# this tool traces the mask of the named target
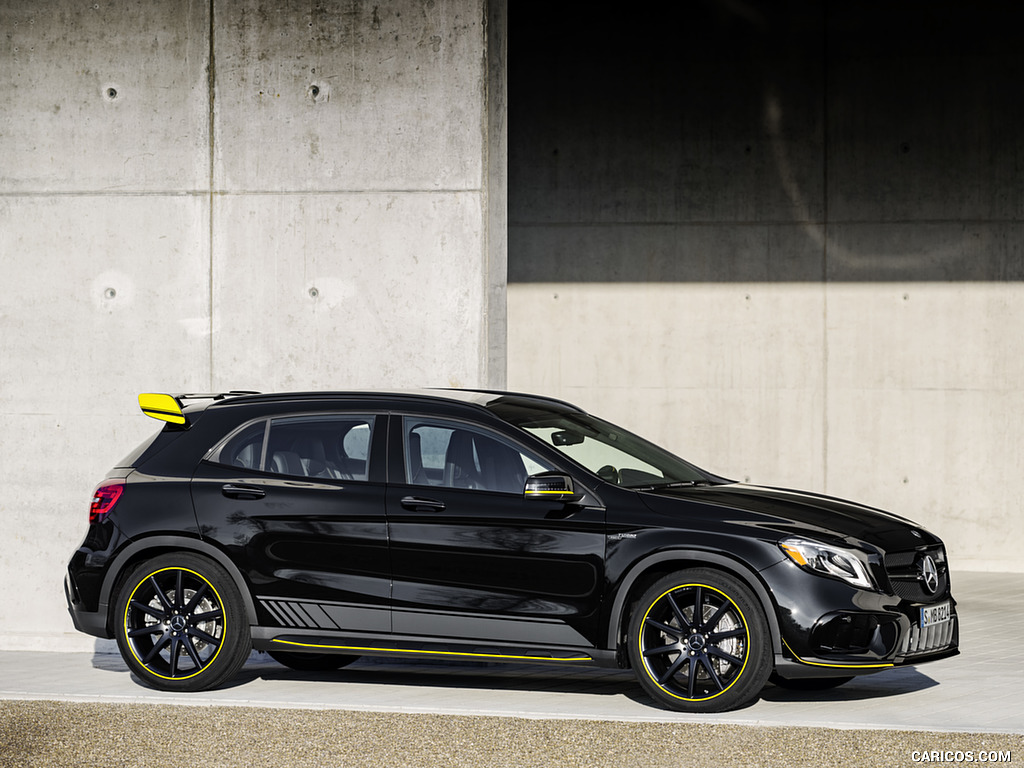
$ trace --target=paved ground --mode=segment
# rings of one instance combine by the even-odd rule
[[[1024,754],[1024,735],[946,733],[650,722],[627,722],[321,710],[80,703],[45,701],[0,701],[0,767],[5,768],[47,768],[54,766],[177,768],[196,765],[205,768],[462,768],[687,768],[806,768],[810,766],[842,766],[846,768],[910,767],[923,762],[1010,762]]]
[[[861,729],[1024,734],[1024,574],[959,573],[952,578],[961,617],[961,656],[920,667],[895,669],[855,680],[831,692],[804,694],[768,687],[759,701],[743,710],[716,716],[683,715],[658,709],[641,693],[629,672],[531,665],[458,664],[363,660],[334,673],[299,673],[281,667],[267,657],[255,654],[231,687],[199,694],[167,694],[143,687],[129,673],[117,655],[0,652],[0,700],[44,700],[76,702],[212,705],[462,716],[489,715],[514,718]]]

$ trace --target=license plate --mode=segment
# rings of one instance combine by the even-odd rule
[[[920,627],[923,628],[947,622],[951,617],[951,604],[948,600],[947,602],[925,607],[920,609]]]

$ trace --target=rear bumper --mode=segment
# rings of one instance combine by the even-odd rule
[[[87,609],[78,597],[78,593],[72,576],[69,572],[65,577],[64,587],[68,610],[76,630],[94,636],[108,639],[113,637],[107,626],[107,606],[101,604],[95,612]]]

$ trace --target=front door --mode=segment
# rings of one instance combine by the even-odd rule
[[[391,417],[389,447],[388,524],[393,572],[392,623],[395,634],[480,641],[481,645],[530,645],[539,649],[560,646],[582,648],[597,645],[605,542],[604,509],[523,497],[527,474],[555,469],[509,437],[462,421],[409,415]]]

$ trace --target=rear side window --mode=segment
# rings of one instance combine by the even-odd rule
[[[316,478],[365,481],[368,477],[371,434],[374,420],[372,416],[340,415],[316,415],[273,418],[252,423],[235,432],[209,454],[208,460],[219,464],[282,475]]]
[[[368,476],[368,464],[370,437],[372,430],[373,416],[303,416],[271,419],[264,466],[264,471],[286,475],[332,479],[365,481]]]

